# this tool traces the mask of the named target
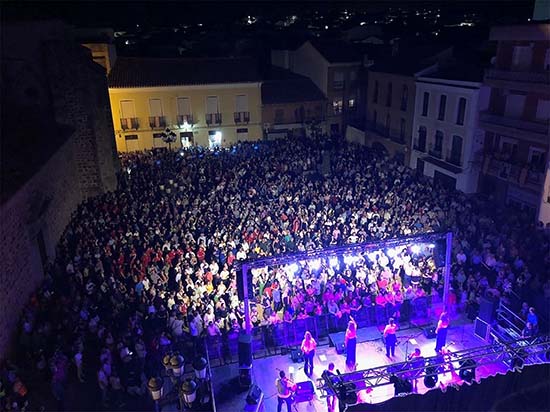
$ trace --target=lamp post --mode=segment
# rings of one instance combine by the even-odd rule
[[[167,128],[162,132],[161,136],[163,141],[169,145],[169,149],[171,152],[171,144],[176,141],[177,137],[176,133],[169,128]]]
[[[159,407],[159,401],[163,395],[163,386],[164,380],[160,377],[154,377],[149,380],[147,385],[155,405],[155,412],[159,412],[160,408]]]
[[[191,409],[196,398],[197,386],[196,382],[191,379],[186,379],[182,384],[180,388],[180,397],[181,409],[183,410],[184,406],[187,409]]]
[[[177,353],[175,353],[170,359],[170,365],[172,372],[173,375],[176,380],[179,380],[183,373],[185,362],[183,356],[182,356]]]

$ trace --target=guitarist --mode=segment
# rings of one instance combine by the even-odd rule
[[[295,386],[293,382],[285,376],[285,372],[281,370],[279,373],[279,378],[277,378],[276,382],[278,401],[277,412],[281,412],[282,406],[286,401],[287,408],[287,412],[291,412],[292,397],[292,392]]]

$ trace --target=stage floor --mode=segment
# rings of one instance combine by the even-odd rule
[[[277,402],[275,381],[278,376],[278,369],[285,370],[288,377],[289,367],[294,368],[294,381],[299,383],[311,379],[316,387],[318,379],[331,361],[344,374],[347,370],[345,364],[345,356],[337,354],[335,348],[326,345],[317,347],[314,363],[313,377],[309,378],[304,373],[302,363],[293,363],[289,356],[278,355],[254,360],[252,372],[253,382],[261,388],[264,394],[263,411],[268,412],[277,412]],[[385,356],[385,347],[381,339],[357,344],[357,370],[365,369],[405,361],[405,352],[411,353],[416,346],[420,347],[423,355],[427,357],[435,355],[435,339],[427,339],[422,330],[417,327],[397,332],[398,340],[394,358],[390,359]],[[217,411],[242,411],[246,404],[245,400],[247,391],[240,392],[238,381],[238,366],[234,364],[212,369]],[[474,336],[472,322],[467,319],[460,318],[454,320],[448,331],[447,343],[451,352],[485,345],[485,342]],[[369,393],[363,391],[359,392],[360,402],[380,403],[394,396],[393,384],[376,388]],[[327,410],[326,401],[321,396],[321,392],[317,390],[316,397],[311,404],[301,403],[296,405],[297,412],[323,412]],[[476,367],[476,380],[500,372],[505,372],[508,368],[501,363]],[[449,372],[439,375],[438,386],[462,381],[457,375]],[[420,378],[417,393],[424,393],[428,391]],[[409,344],[408,349],[405,342],[412,338],[416,339],[417,345]],[[285,404],[282,412],[286,412]]]

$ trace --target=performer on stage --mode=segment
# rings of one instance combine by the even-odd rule
[[[356,355],[357,333],[357,325],[355,321],[351,315],[349,320],[348,325],[345,335],[346,359],[346,366],[354,368],[356,365]]]
[[[435,333],[436,333],[436,343],[435,352],[439,352],[445,345],[447,333],[447,329],[449,325],[449,317],[447,312],[443,312],[440,316]]]
[[[314,339],[309,331],[306,331],[304,338],[301,345],[301,349],[303,353],[304,359],[304,371],[306,375],[310,376],[313,372],[313,360],[315,353],[315,349],[317,345],[316,341]],[[309,369],[307,368],[309,364]]]
[[[281,412],[283,403],[287,402],[286,403],[287,407],[287,412],[291,412],[292,397],[291,397],[294,384],[285,376],[285,372],[281,370],[279,373],[279,378],[277,378],[276,383],[277,390],[278,402],[277,412]]]
[[[383,335],[385,339],[386,347],[386,356],[391,357],[395,356],[395,346],[397,341],[396,334],[397,328],[397,324],[395,324],[394,318],[390,318],[389,321],[384,330]]]
[[[327,402],[328,412],[334,412],[336,396],[334,395],[336,395],[329,386],[327,389]],[[330,380],[332,380],[334,376],[336,376],[334,372],[335,365],[331,362],[328,366],[328,370],[327,368],[321,375],[325,382],[325,384]]]
[[[423,369],[418,369],[424,366],[424,360],[421,354],[421,350],[417,346],[413,353],[409,354],[407,359],[410,363],[410,367],[412,370],[410,377],[413,381],[413,391],[416,392],[417,388],[418,376],[422,375]]]

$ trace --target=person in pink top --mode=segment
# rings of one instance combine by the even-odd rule
[[[317,345],[315,340],[309,331],[306,331],[301,345],[301,349],[303,353],[304,357],[304,372],[309,376],[313,374],[313,360],[315,353],[315,349]]]
[[[389,321],[384,330],[383,335],[385,339],[386,347],[386,357],[391,357],[395,356],[395,348],[397,340],[396,336],[396,332],[398,327],[394,320],[394,318],[390,318]]]

